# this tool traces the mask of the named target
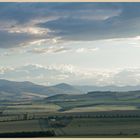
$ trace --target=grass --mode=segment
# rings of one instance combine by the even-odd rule
[[[98,105],[96,106],[83,107],[79,107],[75,108],[65,111],[66,112],[90,112],[105,111],[120,110],[137,110],[138,108],[134,106],[119,105]]]
[[[32,104],[34,105],[20,105],[16,106],[18,105],[14,106],[16,105],[8,106],[7,106],[3,112],[3,114],[7,115],[12,114],[28,113],[32,113],[43,112],[55,112],[59,110],[60,108],[61,110],[61,107],[57,105],[53,104],[48,104],[44,105],[40,104],[41,105],[37,104]]]
[[[92,106],[95,106],[104,105],[99,107],[101,108],[96,109],[96,107],[95,110],[100,110],[98,111],[103,110],[112,110],[110,109],[117,110],[115,109],[120,110],[131,110],[138,109],[139,105],[139,100],[135,101],[136,100],[130,100],[132,101],[128,100],[126,101],[120,100],[116,101],[108,99],[104,100],[100,100],[96,101],[92,100],[85,100],[71,101],[57,102],[53,102],[56,104],[60,106],[61,106],[61,111],[65,111],[73,109],[79,111],[79,107],[80,109],[84,108],[87,109],[92,110],[90,111],[95,111],[93,110],[95,109],[91,109],[92,108],[94,107]],[[111,107],[111,108],[109,107],[110,105]],[[113,106],[114,104],[114,108]],[[120,109],[119,107],[120,105]],[[90,109],[89,108],[90,106],[90,108]]]
[[[0,133],[4,133],[15,132],[27,132],[38,131],[42,131],[41,126],[40,128],[39,121],[37,120],[28,120],[24,121],[18,121],[4,122],[0,122]]]
[[[83,137],[81,136],[88,137],[121,137],[121,136],[125,137],[132,136],[139,137],[140,135],[140,118],[72,118],[70,122],[64,127],[50,126],[48,122],[49,121],[43,120],[45,119],[39,120],[30,120],[18,121],[4,122],[0,122],[0,133],[6,133],[25,132],[39,132],[43,131],[43,132],[52,130],[55,132],[56,136],[70,137],[75,137],[73,136],[79,137],[77,136]],[[66,122],[65,118],[64,118],[60,121],[62,121]]]
[[[59,136],[61,135],[64,136],[89,136],[98,135],[96,136],[103,135],[121,135],[119,134],[128,135],[136,135],[140,134],[140,118],[135,119],[134,117],[133,119],[127,118],[129,119],[125,118],[101,118],[97,119],[97,118],[79,118],[77,119],[73,119],[69,125],[68,125],[64,128],[55,128],[55,133],[56,131]]]

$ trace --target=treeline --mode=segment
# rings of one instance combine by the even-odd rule
[[[41,132],[43,131],[37,132],[20,132],[6,133],[0,133],[0,138],[25,138],[40,137],[51,137],[55,136],[55,133],[52,129],[51,131],[47,131]]]

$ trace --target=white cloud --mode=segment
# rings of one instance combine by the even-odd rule
[[[88,53],[86,52],[90,53],[94,52],[100,49],[98,48],[79,48],[75,50],[77,51],[75,52],[80,53]]]
[[[14,68],[10,67],[0,67],[0,74],[5,74],[7,72],[14,71]]]
[[[54,47],[48,47],[44,48],[46,47],[42,48],[38,48],[40,47],[31,49],[27,52],[39,54],[55,53],[64,53],[69,52],[76,53],[74,52],[79,53],[91,53],[99,50],[99,48],[95,47],[97,48],[93,47],[95,48],[78,48],[78,49],[66,47],[61,46],[58,46]],[[36,41],[31,44],[43,43],[42,42],[44,43],[44,40],[39,40],[41,41]]]
[[[4,53],[0,53],[0,56],[8,56],[12,53],[6,52],[2,52]]]
[[[64,82],[67,83],[73,84],[96,85],[100,86],[111,85],[125,86],[128,85],[140,85],[140,68],[131,68],[121,69],[111,70],[113,71],[108,70],[80,68],[69,64],[70,65],[65,64],[57,65],[53,65],[45,66],[37,64],[28,64],[23,66],[17,67],[0,67],[0,78],[13,80],[20,81],[31,81],[40,84],[44,83],[55,84]]]
[[[20,22],[20,25],[17,21],[13,20],[5,21],[0,21],[0,30],[3,30],[8,32],[9,33],[18,33],[19,35],[23,33],[34,35],[38,35],[37,36],[41,35],[45,35],[49,33],[50,32],[52,32],[49,29],[45,28],[41,28],[36,26],[36,24],[43,22],[45,22],[49,21],[49,18],[40,18],[36,19],[33,19],[28,22],[21,24]]]
[[[54,53],[61,53],[66,52],[71,50],[69,48],[59,47],[48,47],[46,48],[35,48],[31,50],[28,51],[28,52],[40,54]]]
[[[112,42],[128,42],[128,44],[137,45],[135,44],[140,43],[140,36],[135,36],[133,37],[129,37],[125,38],[121,37],[123,38],[116,38],[104,39],[101,41]]]
[[[46,34],[50,31],[47,29],[45,29],[37,27],[19,27],[15,26],[17,27],[10,28],[8,32],[11,33],[20,33],[18,34],[22,33],[26,33],[36,35],[41,35]]]
[[[20,25],[17,21],[10,19],[12,20],[0,20],[0,33],[2,37],[1,41],[0,48],[20,48],[27,47],[35,45],[38,46],[46,44],[54,44],[62,42],[61,39],[61,37],[57,36],[50,35],[50,33],[53,33],[54,31],[47,28],[42,28],[36,25],[39,23],[43,22],[47,22],[50,20],[57,19],[55,18],[50,18],[45,17],[43,18],[33,19],[29,21],[24,23],[20,23]]]

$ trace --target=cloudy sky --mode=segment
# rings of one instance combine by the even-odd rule
[[[19,81],[31,81],[39,84],[50,85],[65,82],[70,84],[83,85],[97,85],[101,86],[108,85],[117,85],[121,86],[126,85],[140,85],[140,3],[65,3],[23,3],[0,3],[0,78]]]

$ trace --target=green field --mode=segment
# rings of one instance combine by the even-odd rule
[[[19,114],[28,113],[32,113],[47,112],[55,112],[59,110],[60,108],[61,110],[61,107],[57,105],[53,104],[44,104],[46,105],[38,104],[34,104],[32,105],[16,105],[8,106],[3,110],[3,114],[5,115],[14,114]]]
[[[119,105],[99,105],[95,106],[83,107],[78,107],[71,109],[67,111],[63,111],[66,112],[91,112],[106,111],[121,110],[138,110],[138,108],[134,106]]]
[[[99,100],[95,101],[91,100],[86,100],[70,101],[57,102],[52,102],[55,104],[61,107],[61,111],[65,111],[77,108],[81,108],[85,109],[83,108],[87,109],[84,107],[89,107],[94,108],[92,107],[98,106],[104,109],[98,109],[101,110],[111,110],[113,107],[113,111],[116,107],[117,110],[125,110],[125,109],[127,110],[139,109],[139,99],[131,100],[127,99],[129,100],[120,100],[116,101],[109,99],[105,99],[107,100]],[[93,109],[92,111],[94,111]],[[129,108],[130,106],[130,109]]]
[[[21,132],[19,133],[26,132],[42,132],[51,131],[55,132],[55,136],[58,137],[89,136],[87,137],[110,136],[140,136],[140,114],[139,99],[122,99],[116,99],[116,100],[109,98],[101,98],[97,100],[88,98],[82,99],[80,98],[75,100],[69,99],[64,101],[56,100],[52,102],[41,101],[33,102],[21,102],[23,103],[17,102],[18,103],[12,102],[2,103],[0,108],[1,112],[0,121],[0,133],[16,133]]]
[[[28,120],[24,121],[18,121],[4,122],[0,122],[0,133],[4,133],[8,132],[6,133],[11,132],[27,132],[38,131],[42,131],[41,126],[40,128],[39,121],[37,120]]]
[[[73,118],[64,126],[54,125],[50,125],[51,123],[47,120],[41,119],[43,120],[30,120],[20,121],[4,122],[0,122],[0,133],[19,132],[38,132],[43,131],[43,132],[47,131],[52,130],[55,132],[55,136],[57,137],[61,136],[65,137],[78,136],[84,136],[93,137],[105,135],[110,136],[119,136],[123,135],[128,137],[129,135],[132,136],[132,135],[136,136],[140,135],[140,118]],[[68,121],[64,119],[60,121],[63,122],[61,123],[66,122]]]
[[[74,135],[84,136],[89,135],[87,136],[102,135],[118,135],[120,134],[131,135],[135,134],[136,135],[140,134],[140,118],[136,119],[135,118],[131,119],[127,118],[97,118],[80,118],[76,119],[73,119],[66,127],[62,128],[56,128],[54,129],[57,135],[60,136],[60,135],[65,136],[76,136]]]

